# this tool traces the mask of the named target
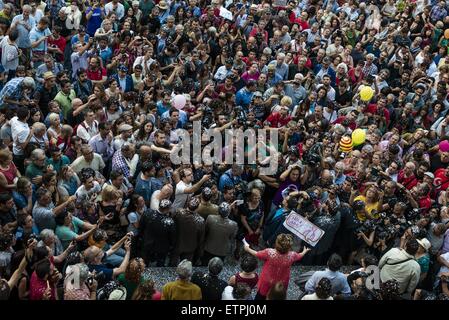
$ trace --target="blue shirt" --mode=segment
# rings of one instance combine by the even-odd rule
[[[142,179],[140,173],[137,178],[136,186],[134,192],[135,193],[143,197],[144,199],[147,203],[151,201],[151,197],[153,193],[154,189],[152,185],[152,183],[153,177],[148,180],[144,180]]]
[[[88,20],[86,29],[87,33],[91,36],[95,36],[94,35],[97,29],[101,27],[102,19],[102,11],[104,11],[104,9],[100,8],[92,9],[94,8],[90,7],[86,10],[86,16],[89,12],[93,11],[92,17]]]
[[[108,48],[102,49],[98,48],[99,54],[104,64],[105,63],[109,62],[109,60],[111,60],[113,53],[110,47],[106,47]]]
[[[36,26],[36,22],[34,18],[30,16],[29,17],[28,21],[24,22],[28,23],[31,28],[32,29],[28,30],[21,24],[17,24],[17,29],[19,32],[19,36],[16,43],[19,48],[30,48],[31,44],[29,36],[31,30]],[[24,21],[23,15],[22,14],[14,17],[12,21],[12,24],[16,22],[17,21]]]
[[[232,169],[230,169],[224,173],[220,178],[219,183],[219,190],[222,191],[223,191],[225,186],[231,186],[233,187],[238,184],[242,181],[241,177],[235,176],[232,175]]]
[[[238,106],[242,106],[246,108],[248,108],[251,102],[254,92],[250,92],[246,87],[244,87],[237,92],[236,97],[236,105]]]
[[[161,116],[170,109],[170,105],[166,106],[162,104],[164,103],[162,101],[158,101],[160,102],[157,102],[157,112],[159,116]]]
[[[338,293],[345,295],[351,295],[351,290],[347,281],[347,277],[342,273],[338,271],[334,272],[328,269],[324,271],[319,271],[315,272],[305,285],[306,292],[310,293],[314,293],[316,286],[321,279],[325,277],[331,281],[332,287],[331,294],[334,295]]]
[[[37,41],[46,36],[47,36],[51,35],[51,31],[47,28],[43,30],[39,30],[36,26],[30,31],[29,36],[31,44],[32,43]],[[42,41],[34,48],[32,48],[32,51],[38,51],[47,52],[48,48],[47,40],[43,41]]]
[[[79,34],[77,34],[71,38],[71,44],[73,48],[73,45],[81,41],[80,40]],[[86,34],[84,36],[84,43],[87,43],[89,40],[89,36],[90,35]]]

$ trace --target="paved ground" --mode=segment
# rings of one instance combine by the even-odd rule
[[[147,269],[145,276],[151,278],[155,283],[157,289],[161,290],[163,285],[168,282],[176,279],[175,268],[171,268],[167,267],[161,268],[153,267]],[[290,282],[288,289],[287,300],[296,300],[299,294],[298,286],[294,282],[300,275],[308,271],[324,270],[326,268],[323,266],[303,266],[300,265],[292,267]],[[234,263],[232,264],[227,264],[220,275],[221,278],[226,281],[234,274],[239,271],[239,266]],[[345,272],[355,269],[355,267],[344,267],[342,271]],[[195,267],[194,271],[200,270],[207,271],[207,268],[199,267]],[[261,264],[259,264],[259,273],[260,275]]]

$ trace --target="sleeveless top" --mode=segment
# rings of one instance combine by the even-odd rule
[[[254,278],[245,278],[241,277],[239,272],[238,271],[235,275],[235,284],[239,283],[243,283],[247,284],[252,290],[255,287],[259,279],[258,275],[256,273]]]
[[[14,163],[12,161],[7,170],[5,170],[0,168],[0,173],[2,173],[5,177],[7,181],[7,184],[14,184],[14,179],[16,178],[17,174],[17,169]],[[1,188],[0,189],[0,193],[3,192],[9,192],[7,189]]]

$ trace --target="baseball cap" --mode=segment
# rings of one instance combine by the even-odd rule
[[[120,71],[128,72],[128,68],[124,65],[120,65],[118,68],[119,72]]]
[[[435,178],[433,173],[431,172],[425,172],[424,175],[430,177],[432,179],[434,179]]]
[[[255,93],[254,91],[253,97],[263,97],[262,93],[260,91],[256,91]]]

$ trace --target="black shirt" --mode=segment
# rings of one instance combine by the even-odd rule
[[[48,105],[50,101],[54,99],[58,92],[56,85],[54,86],[49,90],[48,90],[43,86],[45,85],[39,85],[35,92],[33,97],[36,101],[39,107],[42,112],[44,117],[46,117],[49,111],[48,109]]]
[[[197,285],[201,288],[202,294],[202,300],[221,300],[223,292],[227,285],[225,281],[215,276],[201,272],[195,272],[192,277],[191,282]]]

